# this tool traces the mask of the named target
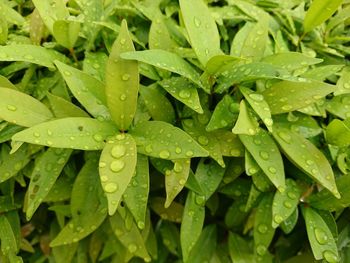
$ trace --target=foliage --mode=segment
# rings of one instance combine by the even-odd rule
[[[0,216],[1,262],[65,262],[158,262],[210,263],[247,262],[349,262],[350,147],[350,0],[344,0],[104,0],[0,0]]]

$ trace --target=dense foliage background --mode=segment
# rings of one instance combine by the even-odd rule
[[[350,186],[350,73],[350,0],[344,0],[110,0],[0,0],[0,262],[55,262],[59,263],[116,262],[241,263],[250,262],[350,262],[350,228],[349,224]]]

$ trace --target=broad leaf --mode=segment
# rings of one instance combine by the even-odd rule
[[[326,133],[326,138],[328,143],[334,145],[342,147],[349,146],[350,144],[350,130],[349,123],[350,125],[349,119],[343,122],[339,120],[335,119],[327,126]]]

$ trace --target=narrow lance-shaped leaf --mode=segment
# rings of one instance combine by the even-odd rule
[[[311,80],[307,81],[302,81],[297,82],[287,81],[282,81],[272,85],[271,87],[265,90],[262,94],[267,102],[271,110],[271,114],[278,114],[288,112],[302,108],[310,105],[332,92],[336,91],[337,86],[328,84],[322,82]]]
[[[107,216],[107,201],[102,192],[102,189],[98,177],[98,160],[96,155],[88,160],[80,171],[74,183],[71,199],[71,208],[72,218],[51,243],[50,246],[54,247],[77,242],[90,234],[100,226]]]
[[[0,118],[7,121],[21,126],[30,127],[35,125],[46,121],[54,117],[45,105],[36,99],[24,93],[17,91],[13,89],[5,88],[0,88],[0,98],[1,96],[0,105]]]
[[[8,35],[8,24],[6,19],[2,16],[3,12],[1,12],[0,25],[0,44],[2,45],[6,44],[7,39]]]
[[[112,229],[114,233],[119,240],[127,249],[130,253],[143,258],[147,262],[152,261],[146,249],[144,241],[140,232],[135,223],[131,220],[131,226],[127,227],[125,222],[130,212],[125,209],[120,207],[116,213],[111,217],[109,219]]]
[[[249,245],[247,241],[238,235],[232,232],[230,232],[228,241],[229,253],[232,261],[236,263],[239,263],[254,262],[253,256],[253,252],[249,249]]]
[[[73,117],[89,117],[89,115],[83,110],[77,106],[61,97],[53,95],[49,93],[48,92],[47,97],[48,99],[51,107],[50,107],[54,114],[56,118]]]
[[[31,175],[31,178],[27,193],[26,216],[28,220],[30,219],[36,210],[47,195],[56,181],[56,180],[62,171],[70,156],[73,150],[67,149],[59,149],[49,148],[38,160]]]
[[[152,22],[149,33],[149,48],[152,49],[160,49],[172,51],[170,50],[175,46],[173,41],[172,40],[166,25],[164,22],[164,19],[162,15],[158,15]]]
[[[331,263],[339,261],[338,249],[334,238],[329,228],[326,223],[321,216],[317,211],[309,207],[304,207],[302,211],[304,216],[308,237],[312,250],[314,257],[318,260],[325,259],[326,261]]]
[[[343,122],[337,119],[335,119],[327,126],[326,131],[326,138],[328,143],[334,145],[342,147],[349,146],[350,144],[350,129],[349,125],[350,123],[349,119]]]
[[[253,117],[251,113],[249,106],[248,107],[244,99],[240,103],[238,119],[237,120],[234,127],[233,127],[232,131],[234,134],[238,134],[255,135],[259,129],[259,125],[254,115]]]
[[[144,229],[145,225],[147,206],[148,202],[149,188],[150,187],[149,182],[149,170],[148,157],[141,154],[137,155],[136,171],[123,195],[123,199],[132,214],[139,229]]]
[[[73,117],[71,118],[66,118],[45,122],[22,131],[16,134],[12,137],[12,141],[23,142],[59,148],[68,148],[86,150],[96,150],[103,149],[105,144],[104,140],[116,133],[116,128],[112,123],[95,120],[95,119],[79,117]]]
[[[165,198],[159,197],[155,197],[150,200],[150,206],[155,213],[161,217],[161,219],[177,223],[180,223],[182,219],[184,207],[180,204],[176,202],[172,202],[170,206],[167,208],[164,207],[165,202]]]
[[[273,218],[272,226],[275,228],[282,222],[288,218],[294,211],[296,209],[299,202],[299,199],[302,193],[301,190],[295,182],[291,179],[287,179],[286,182],[286,189],[287,190],[282,193],[280,192],[276,192],[274,197],[272,210]]]
[[[54,61],[56,65],[74,96],[86,109],[90,114],[97,118],[110,119],[110,114],[106,106],[106,99],[104,93],[104,86],[102,82],[87,74],[75,68],[58,61]]]
[[[136,145],[133,137],[128,134],[118,134],[115,139],[110,139],[104,148],[101,155],[99,165],[99,173],[103,189],[106,194],[108,202],[108,207],[109,215],[113,215],[119,206],[121,199],[131,180],[132,176],[134,176],[137,159]]]
[[[190,191],[187,196],[183,215],[180,232],[180,236],[182,252],[184,262],[187,262],[188,257],[190,252],[194,246],[199,237],[201,233],[204,221],[205,215],[205,207],[196,203],[196,193]]]
[[[322,62],[322,59],[310,57],[302,53],[296,52],[284,52],[282,53],[277,53],[263,58],[262,61],[279,67],[284,68],[290,71],[320,63]]]
[[[200,77],[196,70],[187,62],[177,54],[162,50],[158,49],[149,50],[132,52],[127,52],[120,55],[121,58],[131,60],[136,60],[145,63],[150,64],[159,68],[167,70],[178,74],[190,80],[201,87]]]
[[[205,66],[210,58],[223,52],[220,49],[220,37],[215,21],[212,17],[208,7],[203,0],[180,0],[180,7],[182,16],[191,45],[197,56],[202,65]],[[192,11],[196,10],[196,12]]]
[[[279,227],[282,229],[285,234],[288,234],[292,232],[298,221],[299,216],[299,212],[298,207],[296,207],[291,215],[281,223]]]
[[[174,165],[173,169],[169,170],[166,170],[165,175],[165,180],[166,198],[165,207],[168,208],[177,195],[181,192],[185,185],[189,175],[190,167],[190,159],[179,159],[174,161]]]
[[[71,20],[56,20],[53,25],[53,34],[59,44],[69,49],[73,48],[78,38],[80,29],[80,22]]]
[[[331,17],[336,11],[343,1],[341,0],[314,0],[306,13],[305,18],[303,22],[304,28],[304,32],[306,33],[310,31]]]
[[[260,129],[258,133],[252,136],[240,134],[239,137],[242,142],[266,175],[279,191],[283,192],[285,189],[285,179],[284,168],[281,154],[276,144],[270,135],[264,130]]]
[[[330,191],[337,197],[341,197],[336,187],[333,171],[330,164],[326,158],[320,150],[308,140],[304,138],[300,135],[293,132],[288,129],[280,127],[275,124],[276,128],[272,134],[286,155],[290,160],[293,163],[300,169],[304,171],[308,175]]]
[[[12,228],[6,216],[1,214],[0,219],[0,232],[1,246],[1,250],[4,255],[15,254],[17,253],[19,248],[17,247],[16,238]]]
[[[209,153],[198,144],[186,133],[180,129],[164,122],[156,121],[149,121],[147,122],[143,122],[134,127],[130,132],[134,138],[138,147],[137,149],[139,153],[158,158],[166,159],[170,160],[194,157],[207,156]]]
[[[139,83],[139,78],[138,63],[135,61],[125,60],[120,57],[121,53],[135,50],[131,37],[128,31],[126,20],[123,20],[119,34],[113,45],[106,67],[106,94],[108,107],[111,113],[112,118],[120,130],[127,130],[131,123],[136,112]]]
[[[159,82],[160,86],[163,88],[171,95],[175,98],[183,103],[190,108],[199,113],[203,113],[203,110],[201,106],[198,94],[196,85],[195,85],[184,78],[180,77],[174,77],[172,78],[163,80]]]

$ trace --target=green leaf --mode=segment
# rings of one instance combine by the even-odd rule
[[[326,158],[320,150],[314,145],[309,141],[301,136],[285,128],[280,127],[275,124],[276,128],[272,134],[289,160],[309,176],[331,192],[337,197],[341,197],[336,187],[333,171],[330,164]]]
[[[254,260],[252,251],[248,248],[250,247],[248,242],[237,234],[233,233],[234,232],[229,232],[229,234],[228,243],[230,256],[232,261],[236,263],[242,263],[253,262]]]
[[[190,108],[199,113],[203,113],[203,110],[201,106],[197,90],[197,86],[193,84],[184,78],[182,77],[174,77],[172,78],[163,80],[159,82],[159,85],[163,88],[171,95],[175,98],[183,103]]]
[[[273,219],[272,226],[275,228],[284,221],[288,218],[290,217],[297,207],[298,203],[299,203],[299,199],[302,193],[301,190],[295,182],[291,179],[287,179],[286,182],[286,190],[282,193],[277,191],[274,196],[273,205],[272,209]]]
[[[207,261],[209,262],[213,255],[216,248],[217,242],[216,243],[217,235],[217,230],[215,225],[207,225],[203,230],[198,240],[192,249],[189,255],[188,260],[187,262],[196,263],[201,263]]]
[[[233,127],[232,131],[234,134],[238,134],[255,135],[259,129],[259,125],[257,121],[246,104],[245,100],[242,100],[240,103],[238,119],[237,120],[234,127]]]
[[[328,19],[336,12],[338,8],[343,2],[342,0],[314,0],[307,11],[305,15],[304,22],[303,20],[304,32],[306,33],[310,31],[327,20]]]
[[[334,85],[327,84],[322,82],[311,80],[307,81],[304,78],[303,81],[296,82],[288,81],[282,81],[272,85],[271,87],[265,90],[262,94],[270,107],[272,114],[278,114],[295,110],[308,106],[332,92],[336,91],[337,87]]]
[[[117,212],[112,216],[109,219],[110,224],[115,235],[128,251],[130,253],[142,258],[147,262],[150,262],[150,257],[145,246],[145,244],[141,234],[135,223],[128,218],[130,214],[130,212],[126,210],[126,208],[119,207]],[[126,221],[130,220],[130,225],[128,228],[126,225]],[[132,216],[131,219],[132,220]]]
[[[146,122],[143,122],[135,126],[130,132],[134,138],[138,147],[137,149],[139,153],[154,157],[171,160],[176,159],[181,159],[185,158],[207,156],[209,153],[198,144],[186,133],[180,129],[164,122],[156,121],[150,121]]]
[[[120,130],[127,130],[131,123],[136,112],[139,83],[139,79],[138,62],[125,60],[121,57],[121,53],[135,50],[131,37],[128,31],[126,20],[123,20],[118,37],[113,44],[107,64],[106,69],[106,94],[108,107],[111,113],[112,118]]]
[[[245,87],[241,86],[240,90],[245,98],[256,113],[261,119],[264,123],[269,131],[272,131],[273,120],[272,120],[270,111],[269,106],[266,102],[264,98],[261,94],[255,93],[251,90]]]
[[[203,66],[205,66],[210,58],[223,52],[220,49],[220,37],[215,21],[212,17],[207,5],[205,4],[203,0],[180,0],[180,6],[182,17],[189,39],[191,45],[196,54],[197,57]],[[193,12],[194,9],[197,12]]]
[[[149,170],[148,157],[145,156],[138,153],[137,158],[135,176],[133,176],[128,186],[123,195],[123,199],[134,218],[136,222],[139,229],[144,229],[145,225],[147,207],[150,184],[149,179]]]
[[[26,214],[27,220],[30,220],[36,210],[52,188],[56,181],[58,177],[61,173],[71,154],[73,150],[67,149],[59,149],[49,148],[45,153],[38,158],[32,173],[30,182],[28,188],[27,193]]]
[[[136,145],[133,137],[128,134],[118,134],[115,139],[110,139],[105,146],[100,157],[99,168],[100,179],[108,201],[108,207],[109,215],[113,215],[116,211],[120,203],[122,196],[135,173],[135,169],[137,160],[137,154]]]
[[[187,62],[177,54],[162,50],[158,49],[154,49],[152,50],[148,50],[122,53],[120,56],[121,58],[129,60],[135,60],[152,65],[156,67],[176,73],[188,79],[197,85],[201,86],[200,76],[194,68]]]
[[[318,209],[327,210],[332,212],[342,210],[350,205],[350,175],[345,175],[340,177],[336,178],[336,184],[340,194],[340,198],[335,197],[326,189],[321,190],[321,191],[311,195],[308,199],[308,201],[312,207],[314,207]]]
[[[322,62],[323,60],[321,59],[310,57],[302,53],[294,52],[286,52],[282,53],[277,53],[263,58],[262,61],[263,62],[271,64],[275,66],[287,69],[289,71],[291,71],[309,66],[317,64]]]
[[[95,120],[95,119],[79,117],[73,117],[71,118],[66,118],[45,122],[22,131],[16,134],[12,138],[13,141],[25,142],[35,144],[59,148],[68,148],[86,150],[96,150],[103,149],[104,145],[105,145],[104,140],[116,133],[116,128],[112,123]]]
[[[342,119],[345,119],[350,117],[350,94],[343,94],[345,95],[341,95],[333,97],[331,100],[327,100],[326,103],[326,107],[327,111],[336,116]]]
[[[143,99],[148,111],[154,120],[158,121],[162,121],[170,123],[174,123],[175,117],[175,112],[173,106],[165,95],[163,95],[158,85],[151,85],[147,87],[141,86],[140,87],[140,97]]]
[[[302,211],[304,216],[308,237],[312,250],[314,257],[318,260],[325,259],[326,261],[331,263],[339,261],[339,257],[336,243],[334,238],[331,232],[323,218],[319,215],[317,211],[309,207],[304,207]]]
[[[167,208],[164,207],[165,199],[161,197],[155,197],[150,200],[150,206],[155,213],[159,215],[161,219],[177,223],[180,223],[182,219],[184,207],[180,204],[176,202],[172,202],[170,206]]]
[[[0,21],[0,45],[2,45],[6,44],[6,43],[8,36],[8,25],[7,21],[3,16],[1,16]],[[4,15],[3,14],[3,12],[1,12],[1,15]]]
[[[53,95],[49,93],[47,95],[50,105],[50,107],[56,118],[73,117],[90,117],[87,113],[77,106],[66,100],[61,97]]]
[[[12,89],[6,88],[0,88],[0,97],[2,98],[0,101],[0,118],[12,123],[22,126],[26,127],[30,127],[43,122],[47,121],[53,117],[52,113],[50,112],[44,104],[32,97],[26,94]]]
[[[18,251],[18,249],[15,234],[10,224],[10,223],[5,215],[1,215],[0,218],[0,232],[1,246],[1,250],[4,255],[8,255],[12,253],[16,254]]]
[[[279,191],[283,192],[285,189],[285,179],[284,168],[282,158],[279,150],[276,144],[270,135],[264,130],[260,129],[258,133],[252,136],[250,135],[239,135],[240,139],[246,148],[253,157],[258,164],[266,175]]]
[[[53,34],[58,43],[68,49],[72,49],[74,46],[79,36],[80,28],[80,24],[78,21],[62,20],[56,20],[53,25]]]
[[[0,46],[0,61],[20,61],[32,63],[52,69],[54,69],[53,60],[59,60],[63,61],[66,60],[65,56],[57,52],[39,46],[24,44],[11,44],[13,45]]]
[[[342,147],[349,146],[350,144],[350,136],[349,119],[345,121],[341,121],[337,119],[335,119],[327,126],[326,131],[326,139],[328,143],[334,145]]]
[[[342,94],[346,94],[350,93],[350,67],[344,67],[341,73],[341,77],[339,78],[337,82],[337,86],[338,88],[336,92],[334,92],[334,95],[337,96]]]
[[[89,113],[95,117],[108,120],[111,118],[108,110],[106,106],[106,99],[104,93],[104,84],[98,80],[79,70],[73,67],[67,65],[56,60],[55,63],[62,76],[65,80],[70,90],[77,99],[86,109]]]
[[[205,215],[205,207],[196,203],[196,198],[197,194],[191,191],[190,191],[187,196],[183,215],[180,232],[181,246],[183,258],[184,262],[187,262],[188,256],[201,234],[203,226]]]
[[[162,242],[167,249],[168,250],[175,256],[179,256],[180,242],[179,232],[177,228],[174,224],[170,222],[165,221],[161,223],[159,227],[159,232],[161,236],[162,240]]]
[[[164,22],[165,18],[161,15],[157,16],[156,17],[156,18],[152,20],[152,22],[149,33],[149,41],[148,39],[150,49],[159,49],[171,51],[174,47],[175,46],[173,40],[172,40],[166,25]]]
[[[231,127],[238,117],[239,109],[239,104],[235,102],[231,96],[229,95],[225,95],[220,102],[218,102],[216,106],[209,122],[206,127],[207,132],[208,131],[212,131],[220,128]]]
[[[187,181],[189,175],[190,167],[190,159],[179,159],[174,161],[174,166],[172,170],[166,170],[165,175],[165,183],[166,197],[165,208],[168,208],[177,195],[181,192],[185,185]]]
[[[0,4],[0,8],[1,12],[0,13],[3,18],[9,23],[14,24],[19,26],[23,25],[26,21],[24,17],[19,13],[12,8],[11,9],[11,4],[10,4],[7,2],[1,2]]]
[[[51,248],[52,247],[75,243],[87,236],[97,229],[105,219],[107,215],[107,203],[106,199],[103,195],[101,186],[99,182],[97,166],[98,166],[97,158],[94,157],[87,161],[79,173],[74,183],[71,200],[71,206],[72,218],[50,244]]]
[[[254,226],[254,239],[256,254],[261,257],[265,255],[270,244],[274,236],[275,230],[272,226],[272,210],[273,194],[266,194],[260,202],[255,215]]]
[[[220,129],[213,132],[212,133],[216,138],[217,139],[221,149],[221,154],[224,156],[228,156],[239,157],[243,156],[244,151],[244,147],[243,145],[236,134],[233,134],[232,132],[222,129]]]
[[[285,234],[290,234],[296,225],[297,224],[299,215],[298,208],[295,208],[292,214],[280,224],[280,228],[282,229]]]

